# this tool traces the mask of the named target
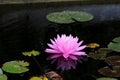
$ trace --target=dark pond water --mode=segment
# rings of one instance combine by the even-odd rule
[[[17,10],[17,7],[9,10],[10,11],[5,11],[9,9],[6,8],[1,11],[0,27],[0,65],[7,61],[16,60],[23,60],[30,61],[31,63],[30,68],[31,66],[29,73],[21,74],[22,75],[17,75],[6,73],[4,74],[7,74],[9,78],[8,80],[28,80],[28,78],[34,74],[36,75],[40,75],[42,73],[31,58],[27,58],[22,56],[21,53],[25,51],[37,50],[41,52],[42,55],[38,56],[37,58],[40,63],[45,69],[49,66],[50,71],[51,70],[55,70],[55,68],[56,64],[50,66],[50,62],[46,60],[47,55],[43,53],[46,47],[47,47],[46,43],[50,42],[49,39],[55,37],[57,33],[58,34],[71,34],[80,38],[80,40],[84,40],[85,44],[93,42],[99,43],[102,47],[107,47],[107,44],[114,38],[120,36],[120,6],[119,4],[115,5],[111,5],[79,5],[51,7],[44,7],[40,8],[36,7],[27,7]],[[67,25],[57,25],[46,20],[46,15],[51,12],[57,11],[61,11],[63,10],[70,10],[85,11],[90,13],[94,15],[95,18],[92,21],[84,23],[78,23]],[[65,80],[94,80],[94,77],[92,77],[88,74],[94,75],[98,77],[102,76],[97,71],[98,68],[105,65],[105,63],[101,61],[95,61],[91,59],[88,61],[83,62],[83,64],[78,64],[77,69],[75,70],[71,70],[60,74],[64,76]],[[71,26],[70,28],[72,29],[68,30],[69,26]],[[91,64],[95,64],[93,65],[91,67]],[[85,26],[82,25],[86,24],[85,25]]]

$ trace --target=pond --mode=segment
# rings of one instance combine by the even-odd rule
[[[119,40],[120,32],[120,27],[119,29],[120,23],[120,4],[100,4],[78,5],[80,4],[68,5],[48,6],[46,5],[42,6],[38,6],[26,4],[27,5],[13,5],[15,6],[6,5],[8,6],[0,5],[4,7],[2,8],[0,14],[1,12],[0,27],[0,54],[1,52],[0,59],[1,59],[0,63],[2,70],[2,72],[0,72],[0,75],[4,74],[8,76],[8,80],[42,80],[40,79],[32,79],[33,76],[40,77],[40,76],[45,77],[49,71],[56,71],[52,73],[58,76],[56,77],[61,77],[65,80],[105,80],[103,79],[99,79],[97,78],[106,77],[114,77],[107,80],[116,80],[120,78],[120,74],[119,70],[120,65],[117,65],[117,69],[115,65],[120,63],[119,62],[118,56],[119,58],[119,54],[120,38]],[[55,42],[64,48],[65,42],[64,38],[69,40],[68,41],[69,46],[74,46],[75,41],[76,37],[80,40],[77,41],[79,42],[83,40],[83,46],[86,45],[86,48],[84,48],[79,49],[85,52],[85,54],[80,53],[84,56],[77,62],[73,61],[79,59],[76,52],[76,56],[70,56],[74,54],[67,55],[71,57],[67,58],[65,57],[67,56],[62,54],[65,58],[66,63],[68,60],[69,62],[69,58],[74,60],[72,60],[67,64],[63,65],[64,61],[63,58],[61,58],[52,64],[51,63],[52,60],[46,60],[46,58],[50,55],[47,53],[51,52],[49,49],[50,45],[47,44],[49,43],[53,44],[55,43],[49,40],[51,39],[53,40],[59,38],[57,42]],[[79,18],[73,17],[71,18],[73,22],[71,23],[63,24],[65,23],[56,23],[47,19],[46,16],[51,13],[58,12],[62,12],[66,11],[76,11],[85,12],[90,14],[94,17],[90,20],[81,22],[76,20]],[[63,70],[69,68],[63,67],[64,65],[69,66],[73,68],[75,67],[75,69]],[[50,80],[63,80],[60,78],[55,78],[53,76]],[[111,56],[115,56],[112,59],[115,57],[115,61],[111,61]],[[61,69],[57,69],[55,68],[62,64]],[[11,62],[9,61],[13,61],[12,63],[5,65],[5,62]],[[18,70],[23,68],[21,66],[24,67],[26,71]],[[4,69],[3,64],[9,68],[7,71],[5,66],[5,68]],[[115,74],[110,71],[118,71]],[[57,55],[53,56],[59,58],[60,55]],[[90,47],[93,46],[94,43],[96,47]],[[13,64],[14,65],[10,68],[11,64]],[[55,46],[51,46],[56,49]],[[15,68],[16,65],[19,68]],[[13,72],[11,72],[11,69],[13,69]],[[61,21],[65,22],[64,19]],[[49,79],[42,79],[44,80],[48,80]],[[62,41],[60,43],[60,40],[64,40]],[[27,61],[29,63],[24,63]],[[115,64],[113,62],[118,62]],[[56,53],[60,53],[62,52],[58,52]],[[55,60],[53,57],[53,61]],[[17,71],[14,69],[18,69]],[[50,76],[48,77],[51,77],[51,73]],[[74,43],[71,42],[74,41]],[[59,49],[61,49],[60,46]],[[55,53],[54,50],[53,53]],[[112,79],[115,78],[117,79]],[[2,79],[5,80],[7,79]]]

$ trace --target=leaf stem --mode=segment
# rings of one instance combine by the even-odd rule
[[[43,73],[45,73],[44,70],[39,63],[35,57],[33,56],[34,61],[35,61],[39,68]]]

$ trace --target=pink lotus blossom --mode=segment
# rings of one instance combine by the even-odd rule
[[[81,46],[81,43],[82,45],[83,41],[78,42],[78,37],[74,37],[71,35],[67,36],[64,34],[62,34],[60,38],[60,35],[57,35],[57,38],[54,38],[54,40],[50,39],[51,40],[51,44],[46,44],[51,48],[47,48],[45,51],[45,52],[50,53],[51,53],[51,57],[50,55],[47,59],[49,60],[53,60],[52,61],[53,64],[56,60],[57,62],[57,69],[68,70],[72,68],[75,69],[76,65],[77,65],[77,61],[81,62],[82,57],[83,58],[82,56],[88,55],[84,52],[80,50],[82,50],[87,46],[85,45]]]

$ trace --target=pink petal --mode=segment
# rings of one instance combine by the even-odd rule
[[[82,46],[81,46],[76,49],[76,51],[79,51],[87,47],[86,46],[86,45]]]
[[[79,47],[83,42],[84,41],[81,41],[78,43]]]
[[[64,59],[65,58],[68,58],[69,56],[69,54],[63,54]]]
[[[84,52],[75,52],[71,54],[76,55],[80,55],[78,56],[83,55],[88,55]]]
[[[54,46],[56,44],[55,41],[54,42],[51,38],[50,40]]]
[[[51,49],[46,49],[45,52],[50,53],[61,53],[59,51]]]
[[[51,48],[56,49],[56,46],[51,44],[46,44]]]

